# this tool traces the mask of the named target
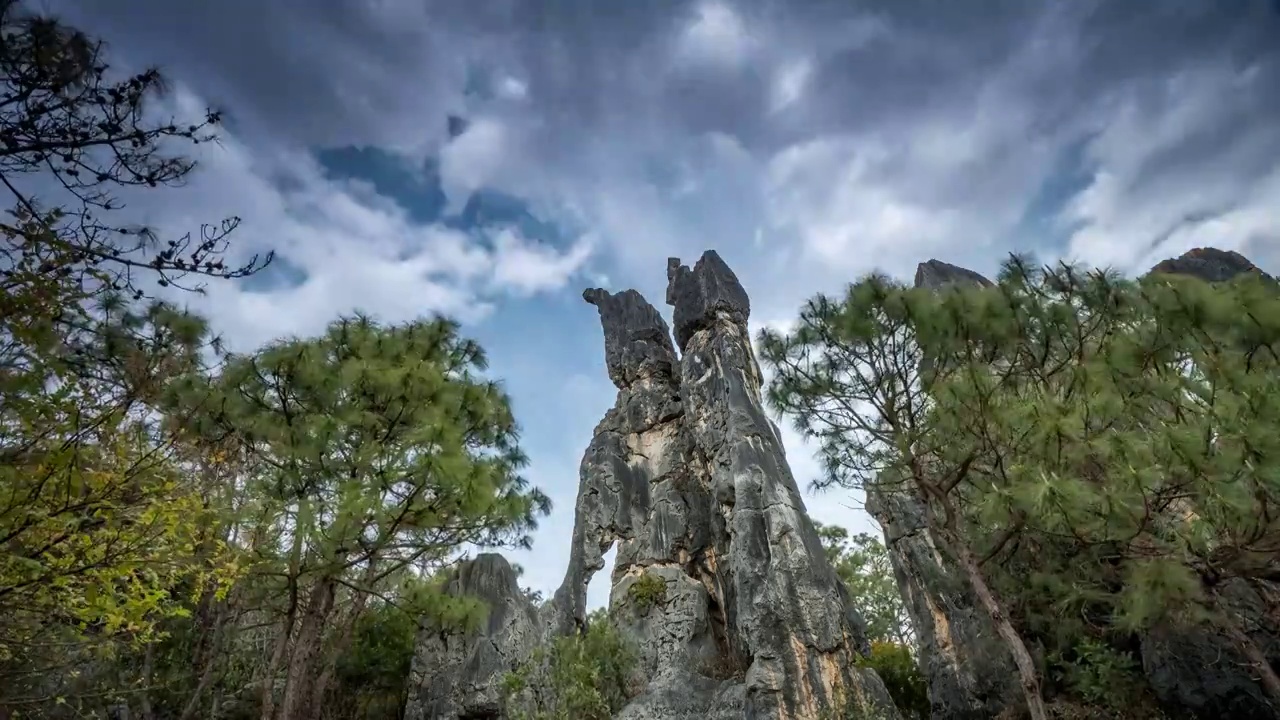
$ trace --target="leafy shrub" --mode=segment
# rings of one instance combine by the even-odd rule
[[[1089,704],[1116,709],[1128,707],[1138,702],[1143,687],[1139,681],[1139,664],[1130,653],[1119,651],[1102,640],[1087,637],[1074,644],[1069,656],[1058,655],[1051,658],[1051,671],[1072,695]]]
[[[642,614],[647,612],[653,607],[665,601],[667,588],[664,580],[658,576],[645,573],[635,580],[628,589],[628,594],[635,603],[637,611]]]
[[[414,619],[397,608],[379,603],[370,608],[357,622],[352,644],[338,658],[335,681],[327,704],[328,716],[367,720],[397,718],[402,707],[415,647],[417,626]]]
[[[608,720],[632,697],[631,682],[637,655],[602,611],[590,616],[585,632],[556,639],[549,650],[540,649],[523,665],[505,678],[503,690],[507,716],[513,720]]]
[[[869,657],[859,659],[857,665],[875,670],[883,682],[895,704],[906,718],[922,717],[927,718],[930,714],[930,705],[927,692],[927,685],[909,648],[901,644],[888,642],[873,642],[871,648],[871,653]]]

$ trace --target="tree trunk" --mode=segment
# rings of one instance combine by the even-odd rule
[[[975,595],[994,624],[998,634],[1013,659],[1031,720],[1048,720],[1049,716],[1042,695],[1040,680],[1036,664],[1027,646],[1006,615],[1001,601],[987,582],[977,558],[957,528],[957,512],[948,495],[928,482],[920,467],[913,467],[923,497],[927,524],[939,531],[958,560]],[[945,518],[939,519],[928,497],[935,497],[944,510]]]
[[[289,661],[281,720],[314,720],[312,712],[313,689],[319,664],[322,658],[325,627],[334,605],[337,583],[333,578],[323,577],[316,581],[312,588],[306,610],[302,617]]]
[[[1228,635],[1244,654],[1254,672],[1255,678],[1273,704],[1280,709],[1280,679],[1267,657],[1250,636],[1240,628],[1239,624],[1229,616],[1225,607],[1220,607],[1217,613],[1216,622]]]
[[[337,658],[348,649],[353,639],[356,625],[362,615],[369,598],[368,592],[355,592],[351,602],[350,610],[346,615],[340,634],[332,650],[323,660],[323,667],[313,689],[313,707],[320,707],[335,673]],[[376,577],[376,562],[371,559],[363,577],[363,586],[367,589],[371,587]]]
[[[215,672],[222,650],[226,633],[226,610],[225,605],[220,605],[214,617],[213,636],[203,659],[201,673],[198,683],[182,713],[179,720],[191,720],[196,717],[200,704],[201,699],[213,683]]]
[[[287,580],[289,599],[284,623],[264,673],[261,691],[260,720],[274,720],[275,710],[275,698],[274,693],[276,676],[287,652],[296,618],[299,601],[299,577],[301,570],[302,536],[295,531],[292,543],[288,576]]]
[[[1016,667],[1025,700],[1032,720],[1048,720],[1048,714],[1042,697],[1040,682],[1036,665],[1025,643],[1004,612],[1002,604],[991,589],[977,564],[977,559],[965,544],[955,537],[955,551],[976,596],[994,623],[998,633],[1011,655]]]
[[[140,695],[140,712],[143,720],[156,720],[150,696],[150,690],[153,683],[154,669],[155,646],[156,640],[148,641],[144,654],[143,671],[143,686]]]

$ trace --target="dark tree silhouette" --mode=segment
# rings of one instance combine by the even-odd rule
[[[0,182],[13,197],[13,205],[1,222],[0,284],[9,287],[31,280],[32,274],[79,275],[88,287],[144,294],[135,285],[135,271],[158,273],[160,285],[199,289],[182,285],[184,278],[195,276],[230,278],[246,276],[265,266],[272,258],[254,256],[241,266],[229,267],[223,261],[228,236],[241,221],[233,216],[172,241],[160,242],[152,228],[111,223],[109,216],[124,205],[112,192],[125,187],[179,185],[196,166],[193,160],[166,152],[169,143],[215,143],[221,113],[209,109],[198,121],[157,120],[148,103],[166,92],[165,80],[156,68],[125,76],[113,72],[104,58],[104,44],[53,19],[29,12],[16,0],[0,0]],[[37,177],[46,196],[40,199],[29,187]]]

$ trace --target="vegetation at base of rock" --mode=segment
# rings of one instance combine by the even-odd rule
[[[1280,530],[1273,510],[1280,498],[1280,300],[1271,282],[1252,274],[1214,286],[1193,278],[1154,275],[1135,282],[1066,265],[1041,270],[1015,257],[1006,264],[994,288],[911,289],[876,275],[852,285],[842,300],[820,296],[806,305],[795,332],[761,334],[764,359],[775,370],[769,399],[821,445],[829,473],[823,484],[915,493],[924,500],[928,525],[956,559],[1019,667],[1024,693],[1036,719],[1045,717],[1043,681],[1026,642],[1033,636],[1052,654],[1063,649],[1063,640],[1045,627],[1071,618],[1110,629],[1111,640],[1123,644],[1162,621],[1178,618],[1206,622],[1236,641],[1271,697],[1280,702],[1280,683],[1258,647],[1221,602],[1220,591],[1228,580],[1267,581],[1276,578]]]
[[[569,636],[555,639],[549,649],[540,648],[519,668],[505,678],[503,684],[505,711],[511,720],[608,720],[634,695],[633,674],[637,660],[634,648],[625,640],[601,609],[591,614],[585,630]]]
[[[647,613],[652,608],[665,602],[667,590],[666,582],[659,576],[649,573],[642,573],[628,588],[627,592],[639,614]]]
[[[1080,699],[1092,706],[1119,711],[1141,704],[1141,689],[1138,662],[1131,653],[1118,650],[1103,642],[1086,637],[1076,642],[1069,653],[1055,653],[1049,660],[1049,674],[1057,679],[1070,695]]]
[[[872,642],[870,655],[856,660],[859,666],[875,670],[904,718],[928,718],[930,713],[928,689],[917,662],[909,647],[893,642]]]
[[[887,550],[881,540],[869,534],[861,533],[851,536],[845,528],[815,522],[819,537],[837,575],[848,590],[849,594],[866,625],[867,636],[873,642],[892,643],[908,647],[914,642],[914,636],[908,614],[890,564]]]

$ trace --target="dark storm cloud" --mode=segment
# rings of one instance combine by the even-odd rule
[[[1183,194],[1194,176],[1240,192],[1272,171],[1280,145],[1280,13],[1269,0],[1074,0],[1070,2],[891,0],[743,0],[718,4],[692,0],[599,3],[588,0],[184,0],[45,0],[47,7],[109,38],[133,62],[158,62],[197,91],[276,140],[305,145],[378,145],[430,156],[449,140],[450,117],[492,117],[497,158],[467,158],[452,167],[494,167],[467,182],[494,183],[517,195],[545,188],[591,209],[617,244],[673,244],[672,235],[748,234],[763,223],[767,172],[792,150],[817,143],[804,159],[808,196],[790,208],[791,225],[818,214],[831,216],[818,231],[887,239],[895,232],[929,236],[919,247],[935,247],[943,236],[967,246],[1005,236],[1031,209],[1062,151],[1089,138],[1100,138],[1083,152],[1086,171],[1115,175],[1100,192],[1132,191],[1134,204],[1152,203],[1155,190]],[[675,172],[681,161],[703,157],[707,134],[730,138],[757,165],[748,177],[709,161]],[[656,174],[686,179],[703,221],[682,217],[670,193],[649,188]],[[1187,207],[1133,229],[1135,247],[1163,237],[1176,218],[1221,209],[1217,198],[1211,207]],[[1250,78],[1247,89],[1223,95],[1198,111],[1215,80]],[[840,202],[874,196],[858,218],[837,217]],[[789,68],[799,77],[792,103],[780,103],[780,87]],[[504,78],[520,89],[518,101],[493,101]],[[1116,226],[1104,217],[1073,218],[1078,226]],[[1161,125],[1168,137],[1141,129]]]
[[[1271,66],[1280,43],[1280,14],[1265,0],[1037,3],[1014,0],[939,2],[916,0],[744,2],[735,4],[755,45],[741,63],[673,63],[679,31],[698,15],[699,5],[681,0],[605,3],[583,0],[366,1],[348,0],[116,0],[48,0],[48,7],[105,33],[125,55],[163,64],[207,95],[294,139],[323,144],[402,144],[407,135],[443,140],[446,116],[461,104],[469,65],[491,62],[523,77],[543,133],[563,139],[585,131],[656,132],[655,128],[728,132],[752,150],[768,152],[805,137],[891,124],[904,116],[954,112],[997,76],[1010,76],[1036,110],[1036,131],[1049,132],[1080,117],[1082,106],[1106,97],[1109,88],[1169,76],[1210,56],[1242,67],[1259,62]],[[770,89],[778,61],[807,55],[815,63],[804,107],[784,124],[769,116]]]

